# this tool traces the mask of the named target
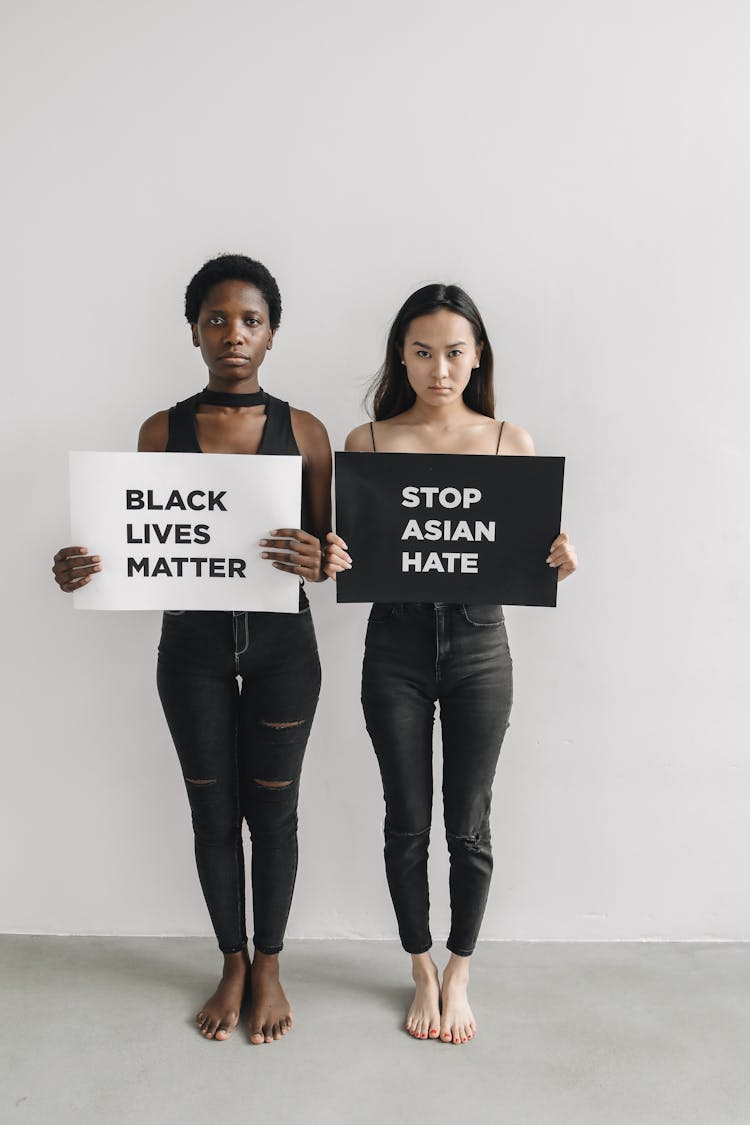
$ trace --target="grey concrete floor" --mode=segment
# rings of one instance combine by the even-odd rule
[[[459,1047],[411,1040],[401,1029],[410,995],[408,961],[394,942],[290,941],[283,957],[283,978],[295,1012],[295,1030],[280,1043],[252,1048],[241,1028],[226,1043],[205,1042],[193,1027],[193,1012],[214,988],[219,960],[210,940],[0,936],[0,967],[4,1015],[1,1034],[0,1119],[4,1125],[86,1125],[290,1122],[305,1125],[454,1125],[747,1125],[750,1121],[750,944],[572,944],[482,943],[474,959],[471,995],[480,1030],[474,1042]]]

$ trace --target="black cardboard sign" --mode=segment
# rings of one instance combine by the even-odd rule
[[[436,454],[336,452],[336,531],[347,543],[354,566],[337,577],[337,602],[439,602],[472,604],[491,603],[556,606],[557,574],[545,561],[551,544],[560,531],[564,458]]]

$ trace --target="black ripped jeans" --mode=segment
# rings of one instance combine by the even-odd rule
[[[320,671],[315,634],[305,595],[299,614],[196,611],[164,615],[156,678],[162,705],[180,761],[192,813],[198,874],[220,949],[225,953],[237,952],[247,945],[242,822],[247,821],[252,842],[253,945],[269,955],[281,951],[297,870],[297,807],[301,766],[319,694]]]
[[[427,865],[433,794],[432,735],[436,700],[440,703],[443,752],[443,806],[450,865],[451,928],[447,944],[450,952],[468,957],[474,950],[487,900],[493,864],[489,822],[492,783],[512,704],[512,666],[501,605],[377,604],[372,607],[367,632],[363,670],[362,699],[366,723],[379,762],[385,798],[385,857],[386,873],[403,947],[411,954],[425,953],[431,946]]]

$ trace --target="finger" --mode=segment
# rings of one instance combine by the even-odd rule
[[[332,546],[335,546],[347,550],[349,545],[338,535],[334,531],[329,531],[326,536],[326,542]]]
[[[272,552],[265,551],[261,553],[261,557],[269,559],[290,562],[301,565],[308,566],[319,564],[322,558],[321,552],[313,553],[305,553],[290,549],[286,549]]]
[[[327,561],[324,567],[325,572],[330,576],[337,573],[351,569],[351,564],[347,564],[337,561]]]
[[[68,546],[70,547],[61,548],[54,556],[54,561],[58,562],[76,555],[84,555],[88,554],[88,548],[80,546]]]
[[[559,566],[568,563],[575,565],[577,559],[575,553],[568,548],[559,548],[552,552],[548,558],[551,565]]]
[[[93,574],[98,572],[102,569],[100,564],[96,564],[79,568],[71,568],[61,569],[53,568],[53,574],[55,582],[62,587],[66,584],[79,580],[85,577],[90,578]]]
[[[289,564],[275,561],[271,563],[274,568],[298,575],[311,580],[315,580],[318,576],[319,572],[319,568],[311,567],[307,567],[297,564]]]
[[[64,583],[60,582],[60,589],[64,592],[72,592],[91,582],[91,575],[70,580]]]
[[[284,539],[286,538],[263,539],[259,541],[260,546],[268,547],[279,550],[288,550],[293,549],[308,554],[321,552],[321,546],[318,540],[313,537],[311,540],[299,540],[292,538]]]
[[[569,546],[562,545],[550,550],[547,561],[554,561],[555,563],[559,563],[568,558],[573,557],[573,552]]]
[[[347,570],[352,568],[352,561],[346,559],[334,557],[330,557],[325,560],[324,566],[333,568],[337,571]]]
[[[101,562],[101,558],[97,555],[90,556],[77,556],[59,561],[55,562],[52,568],[53,572],[62,573],[96,565]]]
[[[301,529],[282,528],[269,531],[270,535],[285,538],[293,538],[312,543],[318,543],[317,537]]]
[[[352,560],[348,553],[337,546],[327,546],[325,554],[328,561],[340,561],[350,565]]]

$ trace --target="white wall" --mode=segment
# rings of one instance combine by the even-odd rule
[[[285,298],[282,330],[262,373],[268,389],[324,418],[336,448],[358,420],[364,384],[380,362],[388,323],[407,293],[428,280],[458,281],[477,299],[496,349],[501,413],[529,429],[540,452],[568,456],[564,522],[579,548],[582,571],[562,588],[558,611],[513,608],[508,615],[517,676],[516,705],[495,786],[496,877],[483,935],[521,938],[750,937],[746,652],[748,624],[748,274],[750,174],[747,5],[727,0],[527,0],[523,2],[227,3],[159,2],[128,6],[42,0],[13,8],[4,37],[6,159],[2,296],[6,341],[2,454],[5,484],[5,672],[1,929],[45,932],[208,933],[194,869],[186,797],[153,686],[157,614],[80,614],[52,585],[52,551],[67,540],[66,450],[133,448],[140,420],[204,385],[180,310],[184,285],[204,259],[223,249],[251,253],[272,267]],[[291,936],[395,936],[382,870],[380,785],[358,704],[364,609],[335,606],[332,587],[312,590],[326,683],[303,775],[301,869],[290,927]],[[434,930],[447,931],[446,863],[440,827],[434,832]]]

